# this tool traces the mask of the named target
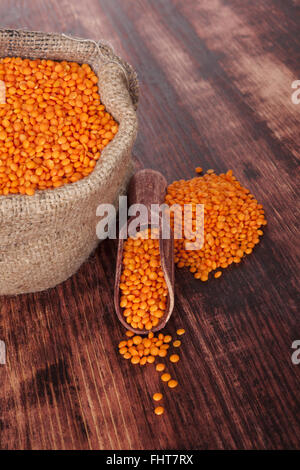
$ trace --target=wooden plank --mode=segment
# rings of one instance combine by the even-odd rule
[[[299,147],[299,108],[291,102],[291,81],[299,78],[299,40],[296,2],[279,0],[260,2],[229,0],[184,0],[137,0],[133,8],[130,0],[72,2],[68,0],[32,1],[7,0],[0,8],[2,26],[64,32],[95,39],[106,38],[137,69],[141,83],[140,126],[135,152],[140,165],[163,171],[169,182],[177,178],[191,178],[195,165],[223,171],[231,167],[241,182],[251,190],[265,207],[269,224],[262,241],[253,254],[238,266],[227,270],[220,279],[202,283],[183,270],[176,270],[176,305],[166,330],[174,335],[178,326],[186,329],[179,363],[167,367],[180,383],[175,391],[167,391],[153,367],[139,368],[121,359],[116,349],[124,331],[115,314],[113,303],[114,274],[117,245],[115,241],[104,241],[75,276],[56,288],[43,293],[0,298],[0,339],[6,340],[8,365],[0,365],[0,449],[128,449],[299,448],[298,396],[299,368],[291,363],[291,344],[299,335],[298,259],[296,202]],[[161,389],[165,396],[166,415],[155,417],[151,395]]]

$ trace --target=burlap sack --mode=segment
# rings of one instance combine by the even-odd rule
[[[40,291],[54,286],[70,277],[88,257],[99,241],[96,235],[96,225],[99,220],[96,216],[96,208],[101,203],[115,203],[120,193],[123,192],[132,169],[131,152],[137,130],[137,119],[135,110],[138,102],[138,84],[136,74],[130,66],[115,55],[106,43],[75,39],[58,34],[49,34],[38,32],[7,30],[0,30],[0,57],[11,56],[19,56],[25,58],[42,58],[88,63],[99,77],[99,90],[101,98],[107,109],[119,123],[119,129],[117,134],[104,150],[93,172],[87,177],[75,183],[66,185],[52,190],[37,191],[34,196],[12,195],[0,197],[0,295]]]

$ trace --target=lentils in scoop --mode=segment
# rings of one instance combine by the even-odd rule
[[[195,278],[204,281],[208,280],[209,273],[220,268],[224,269],[233,263],[239,263],[245,255],[250,254],[255,246],[259,241],[259,237],[263,234],[261,227],[267,224],[263,208],[249,191],[241,185],[233,175],[231,170],[218,176],[213,170],[208,170],[207,174],[186,181],[184,180],[176,181],[169,185],[165,200],[168,205],[178,204],[183,207],[185,203],[192,205],[193,232],[196,228],[196,204],[204,204],[204,243],[201,249],[186,251],[186,242],[194,241],[185,238],[177,222],[175,214],[171,212],[171,223],[175,234],[182,238],[175,238],[175,262],[179,268],[188,267]],[[215,278],[221,277],[222,271],[218,270],[215,274]]]
[[[113,138],[119,126],[101,103],[97,85],[98,79],[89,65],[63,61],[42,60],[38,59],[34,60],[7,57],[0,60],[0,84],[5,87],[6,100],[0,107],[0,195],[19,194],[33,195],[36,190],[53,189],[68,183],[76,182],[87,176],[93,171],[103,149]]]
[[[138,335],[131,335],[132,332],[127,332],[128,340],[124,340],[119,343],[119,351],[122,356],[126,359],[130,359],[133,364],[137,364],[144,365],[147,363],[151,363],[155,362],[156,358],[165,357],[169,348],[169,344],[167,344],[168,339],[167,335],[166,337],[161,333],[156,337],[151,331],[147,337],[143,338]],[[158,370],[164,370],[160,368],[164,365],[164,364],[158,364]],[[164,340],[167,338],[167,341]]]
[[[135,237],[129,238],[124,242],[123,259],[123,269],[120,280],[120,288],[121,292],[120,303],[120,307],[124,309],[123,314],[127,321],[133,328],[143,330],[150,330],[158,325],[166,310],[168,291],[161,266],[159,246],[159,241],[156,237],[151,239],[151,234],[155,237],[155,229],[149,229],[139,232]]]

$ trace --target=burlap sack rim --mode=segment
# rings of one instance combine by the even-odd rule
[[[47,211],[47,205],[51,206],[51,201],[59,199],[64,200],[69,200],[80,196],[85,197],[86,194],[99,185],[103,184],[103,179],[102,168],[108,160],[112,162],[117,159],[114,157],[120,152],[117,148],[123,140],[136,134],[137,126],[137,119],[135,111],[138,104],[139,92],[137,75],[132,66],[115,54],[112,47],[107,41],[101,42],[101,40],[97,42],[89,39],[76,37],[70,34],[66,35],[63,33],[52,33],[22,29],[4,29],[0,28],[0,34],[16,34],[16,33],[41,36],[41,38],[48,37],[66,38],[80,42],[88,42],[95,45],[94,49],[87,58],[85,63],[89,63],[92,58],[98,55],[98,48],[107,54],[108,60],[101,66],[101,71],[107,66],[127,74],[128,81],[126,85],[131,98],[132,105],[132,109],[129,108],[127,113],[123,114],[123,118],[119,123],[119,129],[113,140],[104,148],[98,161],[92,173],[79,181],[71,184],[67,184],[55,189],[41,190],[37,190],[33,196],[29,196],[17,194],[13,195],[0,196],[0,212],[7,214],[7,209],[14,209],[17,202],[18,204],[18,210],[22,210],[24,216],[42,206],[43,204],[43,210]],[[109,102],[105,102],[100,95],[101,102],[109,109]],[[111,174],[114,170],[116,165],[112,165],[110,169]],[[132,84],[131,91],[129,86],[130,80]],[[106,180],[110,176],[106,174]],[[26,54],[22,57],[26,58]]]
[[[97,41],[87,38],[83,38],[70,34],[54,32],[45,32],[37,30],[30,30],[25,28],[17,29],[0,28],[0,36],[2,33],[13,34],[22,34],[39,36],[43,37],[48,36],[73,40],[82,43],[89,43],[95,46],[89,57],[91,58],[93,55],[97,55],[98,49],[100,49],[102,56],[106,55],[108,59],[107,63],[114,62],[121,66],[126,77],[128,88],[134,108],[136,111],[139,100],[139,92],[138,77],[134,68],[126,61],[116,54],[112,45],[106,39],[101,39]]]

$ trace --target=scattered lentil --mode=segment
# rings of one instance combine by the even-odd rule
[[[131,359],[131,362],[134,364],[139,364],[140,362],[140,357],[137,355],[133,355]]]
[[[171,375],[169,373],[165,373],[161,375],[161,380],[165,382],[167,382],[171,379]]]
[[[173,388],[177,387],[178,383],[176,380],[172,379],[170,380],[169,380],[168,384],[169,388]]]
[[[170,346],[164,343],[165,337],[161,332],[157,337],[151,331],[147,337],[143,338],[138,335],[133,336],[129,334],[129,339],[123,340],[119,342],[119,353],[126,359],[131,359],[132,364],[137,364],[144,365],[147,363],[151,363],[155,362],[156,357],[165,357],[167,353],[166,347]],[[156,366],[160,368],[165,366],[161,363]],[[128,337],[127,331],[126,336]]]
[[[158,407],[156,407],[155,410],[154,409],[156,415],[162,415],[164,412],[164,407],[160,406]]]
[[[5,84],[1,79],[0,82],[0,104],[5,104],[6,102],[6,88]]]
[[[173,363],[176,363],[180,360],[179,355],[175,354],[172,354],[169,359],[171,359],[169,360]]]
[[[183,335],[185,333],[185,329],[182,328],[177,330],[177,335]]]
[[[163,349],[161,349],[158,354],[160,358],[161,356],[162,358],[167,356],[167,350]]]
[[[154,401],[160,401],[163,397],[164,396],[160,393],[154,393],[153,398]]]

